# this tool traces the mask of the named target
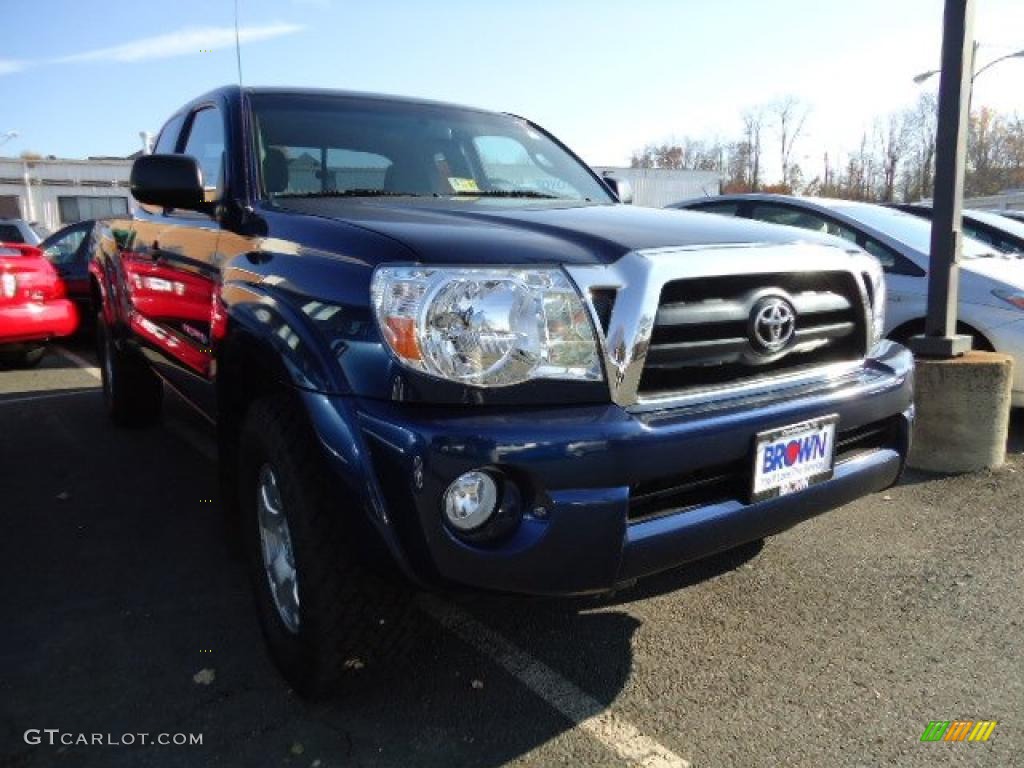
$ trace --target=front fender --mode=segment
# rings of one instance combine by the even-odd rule
[[[262,367],[270,371],[282,382],[301,389],[322,392],[347,393],[351,390],[341,370],[329,355],[329,349],[309,318],[300,308],[274,291],[259,283],[226,283],[221,289],[220,298],[230,331],[235,340],[242,338],[261,359]]]

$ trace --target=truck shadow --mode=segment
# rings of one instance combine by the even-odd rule
[[[403,657],[356,666],[341,693],[325,702],[306,702],[290,691],[265,654],[244,569],[225,541],[217,499],[215,467],[169,430],[114,431],[94,398],[64,398],[13,408],[4,425],[17,451],[2,449],[5,536],[0,537],[0,559],[5,569],[5,632],[0,634],[0,765],[47,766],[59,760],[78,766],[312,765],[436,766],[505,764],[528,753],[541,765],[572,755],[590,765],[613,757],[588,737],[573,733],[568,754],[561,739],[575,724],[487,646],[495,636],[517,650],[547,682],[571,698],[574,719],[599,714],[619,698],[632,673],[634,635],[642,623],[621,606],[713,577],[744,561],[735,553],[655,577],[610,597],[550,600],[507,597],[439,598],[483,633],[469,639],[416,610],[410,618],[410,642]],[[202,745],[188,747],[55,745],[25,743],[26,729],[55,727],[77,734],[202,733]]]

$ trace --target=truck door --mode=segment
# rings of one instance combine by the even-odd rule
[[[144,352],[161,376],[210,418],[215,418],[211,325],[220,278],[217,251],[222,228],[213,216],[193,211],[155,209],[150,206],[141,206],[134,229],[133,247],[123,261],[132,303],[131,327]],[[223,114],[214,104],[195,109],[186,119],[184,132],[176,144],[177,151],[195,157],[201,169],[207,202],[219,202],[225,188],[225,127]]]

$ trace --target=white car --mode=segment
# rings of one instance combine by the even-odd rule
[[[923,332],[926,312],[931,223],[927,220],[887,207],[851,201],[766,194],[743,194],[699,199],[675,204],[670,207],[743,217],[830,234],[854,242],[879,259],[885,269],[888,292],[885,329],[888,337],[901,341]],[[974,336],[975,348],[1000,351],[1014,356],[1013,406],[1024,406],[1024,260],[1017,255],[1000,253],[987,244],[965,237],[963,242],[959,289],[958,317],[959,331]]]

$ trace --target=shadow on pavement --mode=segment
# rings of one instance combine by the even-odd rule
[[[501,765],[545,744],[571,728],[571,722],[484,655],[422,613],[413,614],[415,643],[405,660],[359,669],[341,695],[325,703],[306,703],[290,692],[265,655],[242,564],[228,553],[218,506],[215,467],[165,429],[119,431],[110,426],[94,398],[63,398],[4,410],[0,453],[3,535],[0,540],[5,622],[0,638],[0,766],[143,766],[250,765],[383,765],[404,766]],[[514,639],[525,651],[539,658],[604,708],[616,699],[629,679],[636,619],[621,611],[586,612],[595,601],[539,601],[535,637]],[[72,734],[202,733],[203,746],[28,746],[22,734],[31,728],[56,728]],[[686,575],[659,577],[642,589],[677,588],[714,572],[702,566]],[[478,599],[461,608],[489,627],[503,600]],[[210,684],[194,682],[200,670],[213,670]],[[600,761],[610,757],[585,739]]]

